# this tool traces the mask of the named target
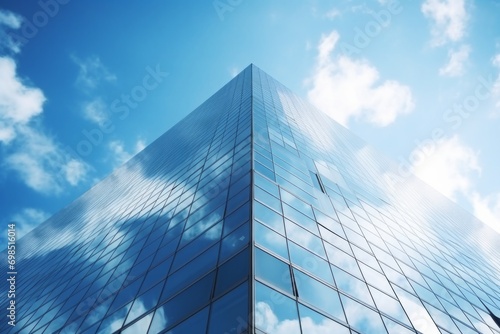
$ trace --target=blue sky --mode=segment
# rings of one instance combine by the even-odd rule
[[[250,63],[255,64],[398,162],[402,174],[410,170],[500,232],[500,157],[498,148],[500,121],[500,1],[444,0],[398,1],[394,0],[282,1],[247,0],[118,2],[42,0],[38,2],[1,2],[0,13],[0,220],[4,225],[16,220],[18,232],[24,233],[69,203],[184,117]]]

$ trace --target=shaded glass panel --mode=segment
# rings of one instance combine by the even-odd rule
[[[240,334],[245,332],[248,328],[248,300],[249,296],[248,287],[248,283],[246,282],[223,296],[212,304],[209,324],[208,333],[213,334],[226,333],[233,333]]]

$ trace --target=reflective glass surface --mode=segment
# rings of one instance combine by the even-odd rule
[[[248,325],[250,263],[251,179],[251,68],[248,68],[143,151],[57,214],[18,241],[17,323],[15,327],[8,326],[6,320],[0,323],[1,333],[160,333],[197,333],[229,331],[233,327],[245,332]],[[220,320],[231,309],[239,318]],[[5,298],[1,298],[2,309],[6,309]]]
[[[500,238],[495,232],[386,158],[252,64],[151,145],[58,213],[18,241],[17,323],[15,328],[0,322],[0,333],[254,333],[264,334],[389,333],[500,333],[491,315],[500,316]],[[4,297],[0,302],[1,309],[7,309]]]
[[[498,234],[413,176],[401,172],[399,166],[387,159],[340,125],[302,100],[288,89],[259,69],[253,66],[252,76],[253,104],[252,122],[253,130],[254,215],[255,267],[255,322],[261,333],[285,333],[285,324],[290,325],[290,332],[296,332],[299,325],[301,333],[500,333],[500,329],[493,321],[487,309],[500,316],[500,239]],[[292,267],[289,277],[284,273]]]

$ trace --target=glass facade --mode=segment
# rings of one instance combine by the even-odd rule
[[[492,314],[500,315],[500,236],[413,176],[408,175],[326,115],[318,111],[252,64],[164,135],[77,200],[18,241],[17,323],[14,328],[5,321],[0,324],[1,333],[212,333],[216,334],[243,333],[319,333],[500,333]],[[1,308],[8,308],[3,298]]]

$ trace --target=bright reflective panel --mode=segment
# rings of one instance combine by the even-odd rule
[[[256,281],[255,286],[255,327],[267,333],[288,334],[301,334],[296,302],[280,293]]]
[[[338,292],[298,270],[293,271],[297,287],[299,300],[302,300],[336,318],[341,320],[345,320],[344,314],[339,297]]]

